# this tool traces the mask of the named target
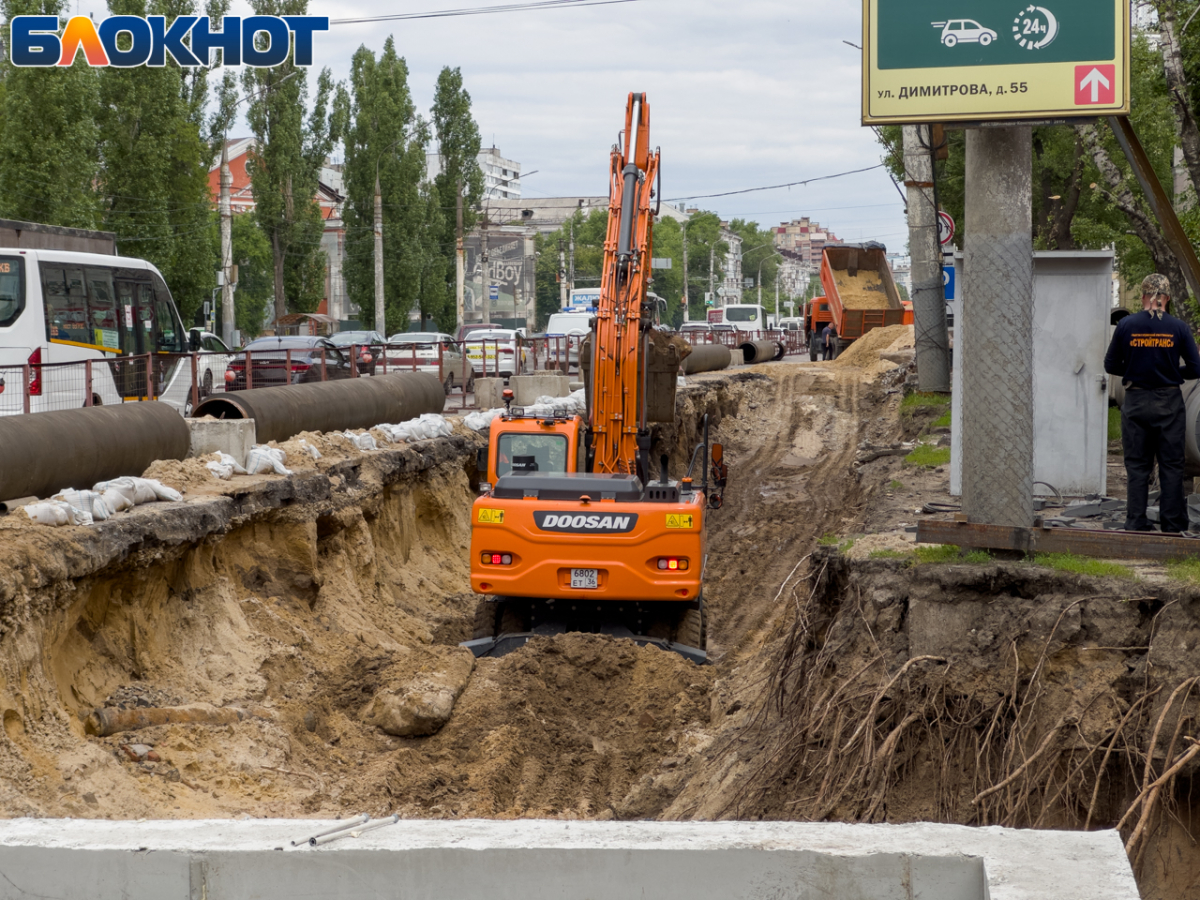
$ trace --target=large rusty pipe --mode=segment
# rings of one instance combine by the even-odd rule
[[[785,346],[780,342],[772,340],[744,341],[739,347],[743,354],[745,364],[760,363],[775,360],[779,360],[784,357],[786,350]]]
[[[167,404],[155,402],[132,403],[0,417],[0,499],[31,496],[46,497],[66,488],[88,489],[98,482],[124,476],[140,476],[153,461],[165,459],[183,460],[189,453],[190,429],[178,411]]]
[[[694,374],[702,372],[721,370],[727,368],[731,362],[731,354],[728,347],[718,344],[699,344],[693,346],[690,354],[683,359],[682,370],[685,374]]]
[[[194,409],[196,417],[210,415],[219,419],[254,419],[256,442],[284,441],[301,432],[330,432],[406,421],[427,413],[441,413],[445,404],[445,391],[436,376],[421,372],[402,372],[388,375],[230,392],[209,398]]]

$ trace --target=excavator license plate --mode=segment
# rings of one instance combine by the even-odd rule
[[[598,588],[598,569],[587,569],[573,568],[571,571],[571,588],[588,589],[594,589]]]

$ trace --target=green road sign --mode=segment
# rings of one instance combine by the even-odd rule
[[[1004,120],[1126,114],[1129,110],[1129,0],[864,0],[863,124]]]

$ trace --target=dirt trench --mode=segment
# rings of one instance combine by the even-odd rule
[[[154,507],[90,528],[39,529],[12,516],[0,520],[0,680],[0,809],[7,815],[106,817],[322,816],[399,811],[407,817],[645,817],[659,814],[681,788],[680,773],[727,725],[720,699],[745,660],[753,659],[780,622],[771,589],[853,500],[858,486],[842,478],[859,429],[860,386],[792,364],[704,377],[680,394],[681,423],[658,433],[656,448],[684,467],[708,413],[713,439],[724,441],[732,475],[724,509],[714,516],[707,585],[713,666],[697,667],[672,654],[598,636],[572,635],[534,641],[520,653],[476,663],[446,725],[430,737],[394,737],[365,721],[373,698],[464,663],[457,642],[468,637],[476,601],[469,592],[467,554],[477,438],[459,427],[453,439],[365,454],[326,436],[306,435],[325,455],[314,463],[291,441],[293,476],[210,482],[197,464],[158,464],[153,474],[188,490],[184,504]],[[95,707],[142,708],[204,703],[242,711],[242,719],[221,725],[175,722],[99,738],[85,733],[83,721]],[[829,482],[810,494],[805,471]]]

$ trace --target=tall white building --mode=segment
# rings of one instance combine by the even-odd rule
[[[521,196],[520,175],[521,163],[503,157],[497,148],[493,147],[481,151],[477,158],[485,180],[484,198],[488,199],[503,200],[519,200]],[[440,154],[431,152],[427,157],[427,177],[432,182],[442,170]]]

